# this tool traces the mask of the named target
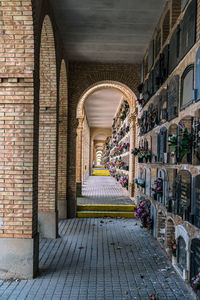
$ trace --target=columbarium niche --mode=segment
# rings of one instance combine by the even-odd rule
[[[189,65],[185,70],[181,78],[181,101],[180,106],[181,110],[185,108],[191,104],[194,99],[194,65]]]
[[[178,134],[177,141],[178,139],[177,158],[178,162],[184,164],[191,164],[192,162],[193,141],[193,136],[194,138],[193,131],[193,124],[194,118],[189,116],[184,118],[179,122],[178,127]]]
[[[177,242],[177,265],[183,275],[183,271],[186,270],[187,266],[187,256],[186,245],[185,241],[182,236],[179,236]]]
[[[191,180],[192,180],[190,172],[183,170],[179,172],[177,177],[176,180],[176,204],[177,206],[176,213],[183,218],[183,220],[191,222],[192,221],[191,206]]]

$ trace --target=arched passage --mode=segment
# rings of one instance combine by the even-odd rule
[[[99,82],[93,85],[86,90],[85,91],[80,98],[77,107],[77,114],[76,116],[79,122],[79,125],[77,129],[76,153],[76,187],[77,195],[81,195],[82,183],[82,162],[83,152],[82,154],[83,148],[82,146],[83,142],[83,135],[85,115],[84,105],[89,96],[96,92],[100,90],[111,89],[119,91],[127,100],[128,104],[130,108],[130,128],[131,132],[130,135],[131,139],[130,143],[134,148],[135,138],[135,128],[136,106],[136,97],[134,93],[125,85],[119,82],[106,81],[104,82]],[[129,181],[131,185],[131,189],[133,189],[134,167],[134,159],[132,155],[130,159],[130,164],[131,168]]]
[[[56,59],[54,37],[52,26],[49,16],[45,16],[41,34],[40,57],[40,82],[39,117],[39,171],[38,194],[38,208],[39,226],[40,232],[43,237],[48,237],[55,238],[57,235],[57,208],[56,197],[57,199],[56,190],[56,164],[57,142],[57,91],[56,68]]]
[[[66,193],[67,187],[67,138],[68,116],[68,103],[67,86],[67,82],[66,65],[63,59],[61,63],[60,75],[59,98],[59,111],[58,134],[58,215],[59,219],[63,219],[67,217],[67,197]]]

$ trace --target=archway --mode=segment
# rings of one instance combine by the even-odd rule
[[[53,28],[49,16],[45,16],[41,34],[40,57],[40,92],[39,115],[39,164],[38,199],[38,213],[39,229],[42,237],[55,238],[57,235],[57,217],[56,172],[57,135],[57,90],[56,67],[56,59]]]
[[[63,219],[67,217],[67,205],[66,201],[67,195],[66,196],[67,185],[67,139],[68,117],[68,103],[67,86],[67,82],[66,67],[64,59],[61,63],[60,75],[59,98],[59,111],[58,134],[58,215],[59,219]]]
[[[166,221],[166,226],[165,241],[165,245],[167,253],[171,259],[173,254],[174,255],[176,256],[176,248],[173,249],[173,245],[176,244],[175,239],[175,225],[172,219],[170,218],[169,217]]]
[[[85,91],[80,98],[77,107],[77,112],[76,116],[79,122],[77,130],[76,151],[76,188],[77,196],[81,195],[82,183],[82,162],[83,152],[82,154],[83,149],[82,144],[83,146],[83,134],[84,126],[83,126],[85,118],[85,111],[84,106],[87,99],[93,94],[98,91],[103,90],[109,90],[111,89],[120,92],[127,101],[129,105],[130,109],[130,116],[129,120],[130,124],[130,139],[131,148],[134,148],[135,144],[135,129],[136,107],[136,97],[134,93],[125,85],[119,82],[111,81],[106,81],[102,82],[99,82],[93,85],[86,90]],[[133,185],[134,172],[134,158],[132,154],[130,157],[130,165],[131,167],[129,175],[129,188],[131,191],[131,195],[133,192],[134,183]]]

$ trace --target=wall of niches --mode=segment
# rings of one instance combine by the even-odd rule
[[[139,88],[140,96],[138,100],[138,115],[137,124],[140,131],[137,141],[137,145],[133,152],[139,164],[137,183],[137,189],[138,201],[145,199],[151,201],[152,233],[169,255],[176,269],[184,279],[189,281],[199,273],[200,260],[198,256],[200,252],[200,125],[200,29],[200,1],[193,0],[189,1],[169,1],[164,11],[144,58],[143,69],[144,78]]]

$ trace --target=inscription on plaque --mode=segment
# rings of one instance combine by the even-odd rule
[[[160,144],[159,151],[160,149],[159,158],[159,162],[165,163],[164,162],[164,154],[166,151],[166,142],[167,134],[167,130],[164,126],[162,129],[161,127],[160,134]]]
[[[189,5],[184,15],[183,20],[181,24],[181,40],[180,47],[181,57],[182,59],[185,55],[191,48],[194,44],[196,40],[196,17],[197,5],[196,0],[192,0],[192,1]]]
[[[200,48],[199,48],[196,55],[196,60],[195,75],[195,81],[196,97],[196,101],[200,100]]]
[[[179,77],[180,76],[176,75],[171,80],[168,86],[167,93],[167,104],[168,120],[171,120],[177,116],[178,111],[178,107],[179,89]]]

